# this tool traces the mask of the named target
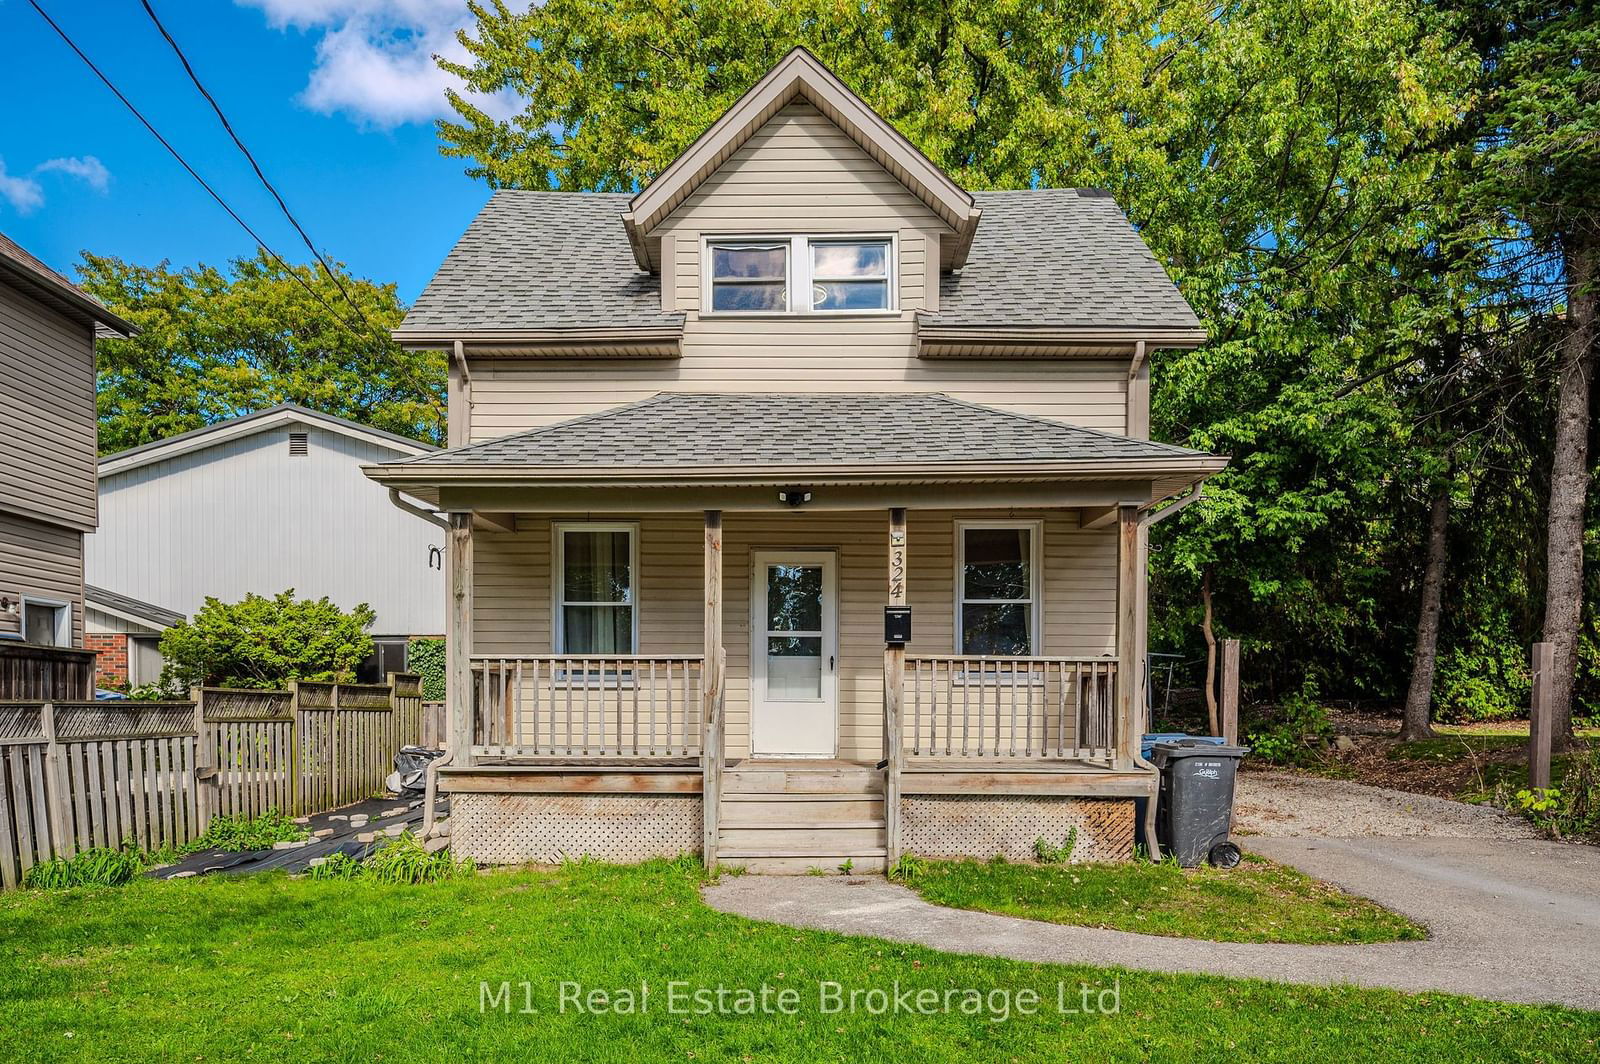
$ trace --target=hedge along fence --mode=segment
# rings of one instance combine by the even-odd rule
[[[398,748],[421,738],[423,715],[419,680],[412,674],[391,674],[386,685],[292,684],[289,691],[199,689],[191,702],[0,702],[0,886],[15,887],[33,864],[95,846],[119,847],[128,841],[145,849],[185,845],[202,835],[214,814],[256,816],[272,807],[295,815],[318,812],[370,796],[380,788]]]

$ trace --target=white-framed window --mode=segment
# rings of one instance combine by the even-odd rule
[[[71,646],[71,605],[65,602],[24,597],[22,604],[22,634],[26,642],[48,646]]]
[[[1040,625],[1040,557],[1042,526],[1037,520],[1006,522],[956,522],[956,652],[965,655],[1032,656],[1038,653]]]
[[[883,313],[896,311],[895,270],[897,240],[891,236],[797,236],[784,238],[708,238],[705,242],[703,287],[708,294],[705,310],[712,314],[837,313]]]
[[[560,523],[555,526],[554,615],[554,646],[557,654],[634,655],[638,642],[637,587],[638,525],[630,523]]]

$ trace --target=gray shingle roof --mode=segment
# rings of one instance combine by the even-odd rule
[[[743,465],[755,467],[1112,460],[1154,460],[1205,457],[1202,452],[1117,436],[1054,421],[999,410],[937,394],[721,394],[667,393],[633,404],[495,440],[390,463],[389,467],[471,466],[680,468]]]
[[[983,212],[966,267],[941,278],[939,310],[925,319],[939,325],[1201,328],[1196,315],[1113,199],[1101,190],[1039,189],[972,193]]]
[[[475,331],[676,326],[683,317],[660,310],[660,278],[637,268],[620,218],[631,197],[627,194],[577,193],[499,190],[476,217],[407,314],[400,331],[458,329]]]
[[[544,192],[500,190],[479,213],[407,315],[400,332],[473,331],[669,327],[681,324],[683,315],[660,310],[659,277],[637,269],[621,219],[630,197],[625,194]],[[926,316],[931,325],[1200,328],[1198,319],[1112,198],[1095,190],[1043,189],[972,193],[983,211],[967,267],[941,279],[939,313]]]

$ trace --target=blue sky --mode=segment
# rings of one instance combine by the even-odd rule
[[[412,301],[490,191],[464,175],[462,161],[440,157],[432,119],[445,114],[444,77],[429,60],[430,52],[457,48],[449,32],[467,19],[465,4],[441,0],[151,0],[154,8],[319,248],[363,276],[397,283],[402,300]],[[215,264],[253,252],[252,240],[197,186],[23,0],[0,0],[0,35],[8,57],[0,72],[5,114],[0,125],[0,230],[68,276],[82,248],[140,263]],[[38,0],[42,5],[190,162],[278,252],[295,263],[309,256],[136,0]]]

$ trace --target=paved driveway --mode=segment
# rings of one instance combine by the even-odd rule
[[[1252,836],[1240,839],[1247,848],[1387,905],[1429,927],[1430,939],[1420,942],[1324,946],[1214,943],[1176,949],[1172,939],[941,908],[927,903],[912,891],[881,879],[730,877],[705,891],[707,902],[717,909],[774,922],[915,943],[942,950],[1044,962],[1121,966],[1156,971],[1207,973],[1315,985],[1351,984],[1414,991],[1445,991],[1510,1002],[1553,1003],[1600,1011],[1600,848],[1523,838],[1435,837],[1419,834],[1345,838],[1303,834],[1290,837]],[[1254,798],[1270,807],[1273,795],[1257,787]],[[1492,821],[1512,834],[1521,830]],[[1325,827],[1338,830],[1336,816]]]

